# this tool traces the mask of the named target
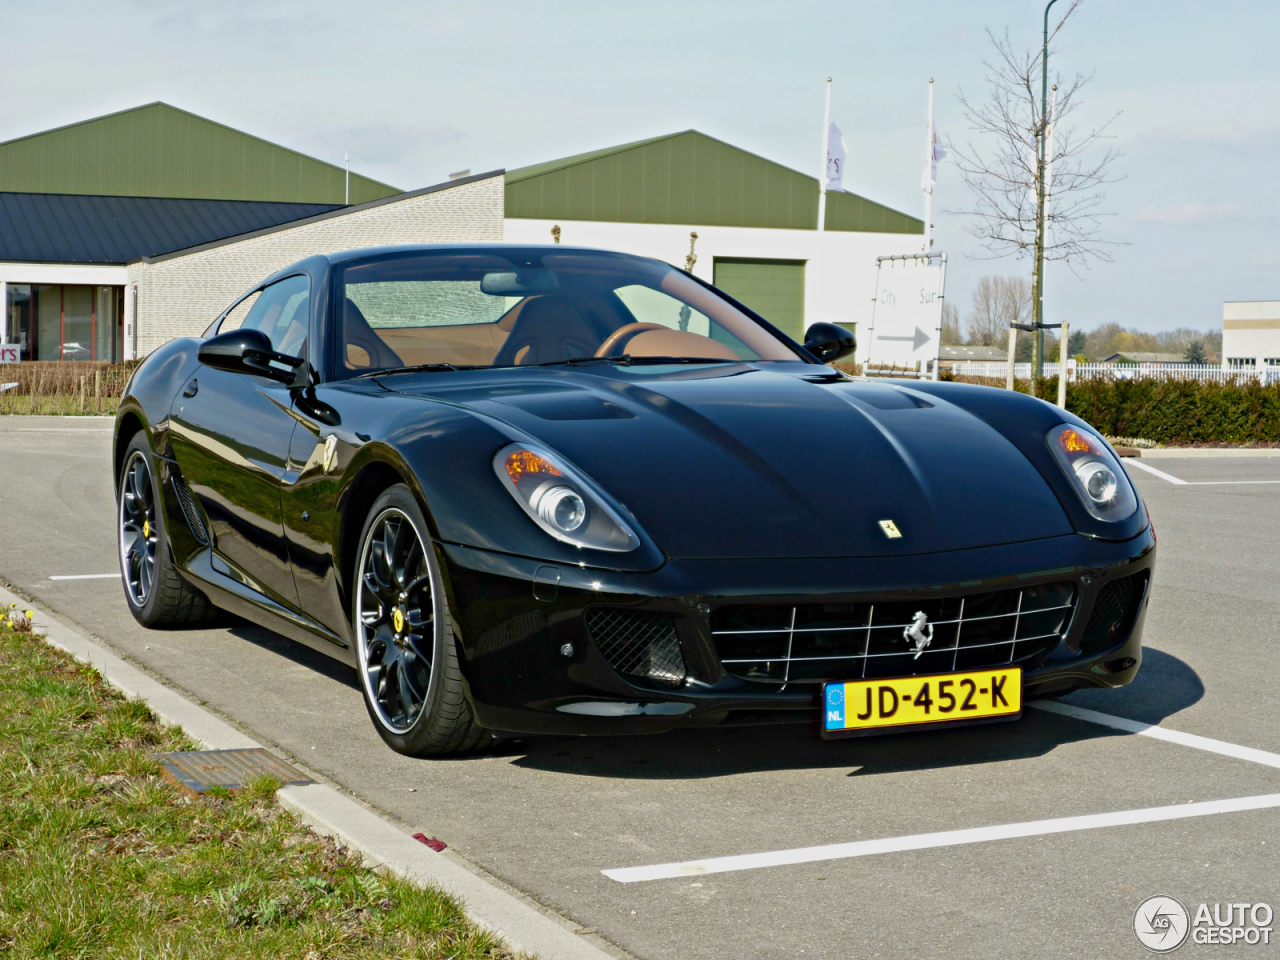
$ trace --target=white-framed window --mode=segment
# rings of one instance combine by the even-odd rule
[[[1256,367],[1257,362],[1256,358],[1250,357],[1243,358],[1235,357],[1227,357],[1227,364],[1229,368],[1251,368]]]

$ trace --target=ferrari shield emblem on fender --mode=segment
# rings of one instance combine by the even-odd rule
[[[879,520],[879,525],[886,536],[890,539],[901,538],[902,534],[896,524],[892,519]]]
[[[327,474],[331,472],[336,464],[338,441],[336,435],[329,435],[325,440],[323,444],[323,449],[322,462],[323,472]]]

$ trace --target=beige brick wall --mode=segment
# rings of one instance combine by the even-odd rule
[[[307,256],[386,244],[438,242],[501,242],[503,238],[504,177],[498,176],[368,208],[153,263],[131,264],[128,269],[130,284],[137,284],[137,345],[140,358],[172,338],[197,335],[234,300],[270,274]]]

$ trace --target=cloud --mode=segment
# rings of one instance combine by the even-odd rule
[[[1201,201],[1192,201],[1187,203],[1161,206],[1149,205],[1142,208],[1132,214],[1131,219],[1141,222],[1175,225],[1194,225],[1237,216],[1240,212],[1239,205],[1232,203],[1208,204]]]

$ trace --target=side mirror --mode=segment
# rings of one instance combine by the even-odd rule
[[[856,336],[845,328],[836,324],[825,322],[818,322],[811,325],[806,332],[804,347],[821,362],[829,364],[848,356],[856,350]]]
[[[296,371],[305,364],[305,360],[275,352],[269,339],[264,333],[255,329],[239,329],[219,334],[202,343],[198,350],[198,360],[209,367],[235,373],[243,373],[263,376],[279,382],[294,384],[296,377]]]

